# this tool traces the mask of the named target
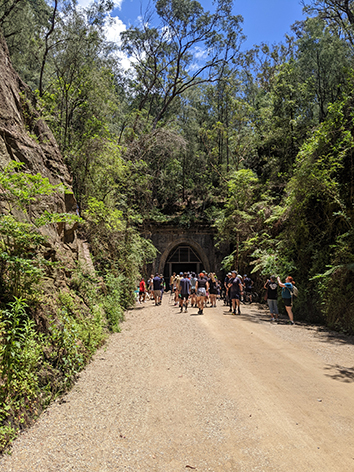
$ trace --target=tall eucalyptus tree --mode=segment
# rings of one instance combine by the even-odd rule
[[[132,27],[123,33],[123,50],[134,59],[133,63],[136,71],[134,82],[135,108],[140,111],[147,109],[155,127],[163,119],[167,117],[173,103],[178,98],[186,91],[194,86],[217,81],[220,76],[220,71],[229,63],[236,60],[243,37],[241,30],[242,17],[231,15],[232,0],[217,0],[215,13],[205,11],[200,3],[194,0],[157,0],[155,4],[160,23],[155,27],[152,12],[148,11],[141,23],[141,27]]]

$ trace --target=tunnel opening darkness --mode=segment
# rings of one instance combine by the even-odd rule
[[[174,271],[177,275],[181,272],[192,272],[199,273],[204,269],[202,261],[200,257],[194,249],[187,245],[180,245],[172,250],[167,259],[164,269],[164,277],[166,282],[166,286],[168,286],[170,278]]]

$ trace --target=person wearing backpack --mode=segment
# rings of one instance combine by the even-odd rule
[[[281,283],[280,277],[277,277],[277,280],[280,287],[282,287],[282,296],[287,313],[289,317],[289,322],[292,326],[293,325],[295,324],[293,318],[292,308],[293,296],[294,288],[295,284],[293,279],[290,275],[285,279],[285,283]]]

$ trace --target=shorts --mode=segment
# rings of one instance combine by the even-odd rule
[[[198,288],[197,295],[199,297],[205,297],[206,295],[206,289],[202,287],[203,288]]]
[[[292,305],[292,299],[290,298],[283,298],[284,305],[287,306],[291,307]]]
[[[196,292],[195,288],[191,288],[191,290],[190,292],[192,292],[189,294],[194,295]]]
[[[145,291],[139,291],[139,296],[143,295],[144,293],[145,295]]]
[[[238,301],[240,298],[240,294],[236,292],[234,292],[232,293],[231,291],[230,295],[230,299],[233,300],[237,299]]]
[[[153,290],[154,297],[161,297],[161,290]]]
[[[189,296],[188,292],[187,294],[180,293],[179,296],[179,298],[183,300],[183,299],[188,300]]]

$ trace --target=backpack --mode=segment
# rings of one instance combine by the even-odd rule
[[[299,293],[298,289],[294,284],[293,286],[292,295],[295,299],[296,298],[298,297],[298,293]]]

